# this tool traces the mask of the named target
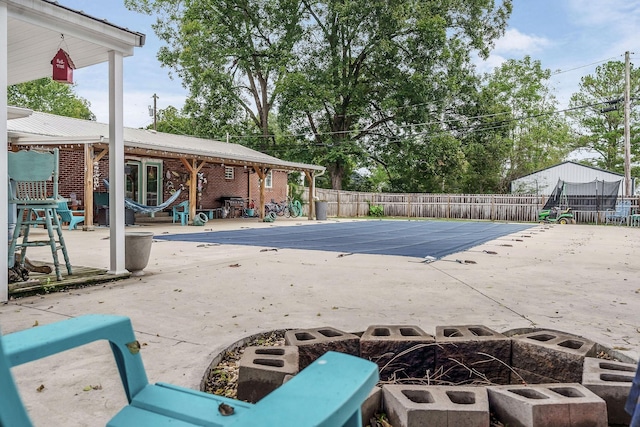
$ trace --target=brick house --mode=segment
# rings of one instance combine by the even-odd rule
[[[237,202],[241,201],[246,208],[251,202],[262,216],[262,205],[270,200],[281,201],[286,199],[288,192],[288,174],[302,172],[313,186],[314,177],[324,172],[324,167],[314,165],[284,161],[240,145],[188,136],[169,134],[142,129],[124,128],[125,170],[125,196],[146,206],[158,206],[180,187],[182,191],[175,204],[189,199],[190,219],[194,219],[197,209],[212,209],[224,207],[226,201],[232,198]],[[9,146],[11,150],[59,147],[60,151],[60,173],[59,190],[62,197],[78,199],[85,208],[85,226],[93,226],[94,220],[92,210],[85,207],[93,205],[94,196],[107,191],[103,180],[109,178],[108,125],[101,123],[36,112],[32,112],[29,116],[8,121]]]

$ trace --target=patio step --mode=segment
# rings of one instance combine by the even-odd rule
[[[152,218],[149,214],[137,213],[135,215],[135,224],[152,223],[156,224],[159,223],[172,223],[172,217],[170,212],[160,211],[162,212],[156,212]]]

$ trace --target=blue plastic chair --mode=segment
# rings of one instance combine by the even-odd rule
[[[328,352],[279,388],[254,404],[163,383],[149,384],[142,362],[139,344],[136,340],[129,318],[109,315],[87,315],[6,335],[0,338],[0,387],[2,394],[0,401],[0,426],[31,427],[32,423],[21,401],[10,371],[11,367],[36,360],[99,340],[109,341],[129,404],[116,414],[107,425],[112,427],[129,426],[226,426],[249,427],[263,426],[330,427],[361,427],[361,406],[378,380],[378,367],[372,362],[342,353]],[[222,403],[233,408],[232,415],[224,415],[220,409]]]
[[[640,362],[636,371],[636,372],[625,407],[625,411],[631,415],[632,419],[629,427],[640,427]]]
[[[172,222],[180,221],[181,225],[183,226],[187,225],[189,217],[189,201],[184,201],[172,207]]]
[[[60,217],[62,223],[69,223],[69,230],[73,230],[77,228],[78,223],[84,222],[84,210],[73,211],[69,209],[66,201],[63,200],[58,202],[57,212]],[[76,215],[80,213],[83,215]]]

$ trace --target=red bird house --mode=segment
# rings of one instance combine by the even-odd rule
[[[67,52],[60,48],[59,50],[51,62],[53,70],[53,80],[58,82],[72,84],[73,82],[73,69],[75,69],[75,65],[69,56]]]

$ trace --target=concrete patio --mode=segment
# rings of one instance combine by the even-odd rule
[[[416,258],[376,255],[341,255],[337,253],[287,249],[261,252],[262,247],[155,241],[145,276],[63,292],[16,299],[0,307],[0,325],[4,334],[84,314],[97,312],[130,316],[142,347],[149,379],[197,388],[210,361],[231,343],[253,334],[276,329],[330,326],[346,331],[362,331],[372,324],[390,325],[411,324],[433,334],[437,325],[481,324],[500,332],[520,327],[548,328],[581,335],[637,360],[640,353],[640,270],[635,255],[640,245],[640,229],[614,226],[536,226],[524,232],[507,236],[427,265]],[[14,373],[35,425],[87,426],[102,425],[126,402],[107,343],[98,343],[14,369]],[[68,231],[64,233],[72,264],[106,269],[109,265],[109,229],[99,228],[92,232]],[[319,222],[303,220],[279,220],[266,224],[253,219],[209,221],[204,227],[158,226],[135,227],[158,234],[237,229],[245,227],[296,227]],[[30,259],[49,261],[48,249],[29,250]],[[455,260],[472,260],[475,264],[459,263]]]

